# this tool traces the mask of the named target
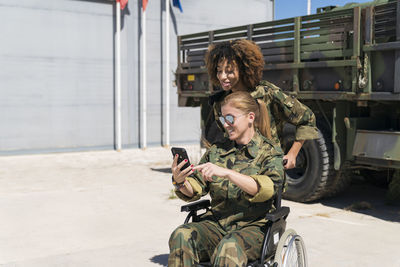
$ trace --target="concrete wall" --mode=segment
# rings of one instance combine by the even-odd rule
[[[114,51],[115,11],[114,1],[54,0],[50,1],[30,0],[11,1],[7,0],[0,0],[0,154],[74,150],[110,149],[114,148]],[[181,0],[183,14],[176,8],[171,8],[170,32],[171,84],[174,78],[172,71],[176,69],[176,35],[271,20],[273,3],[269,0],[201,0]],[[138,147],[140,143],[140,95],[141,71],[140,52],[141,46],[140,1],[130,0],[122,15],[121,51],[122,59],[122,148]],[[147,141],[149,146],[162,144],[162,129],[165,117],[163,103],[165,55],[164,48],[165,28],[164,21],[165,11],[164,0],[150,0],[147,7],[147,93],[148,97],[147,106]],[[178,108],[177,103],[176,87],[171,87],[170,97],[171,119],[171,134],[171,144],[199,142],[200,128],[199,108]]]

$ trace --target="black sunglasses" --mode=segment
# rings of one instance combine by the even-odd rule
[[[230,115],[223,116],[219,116],[219,119],[222,124],[223,125],[224,125],[226,121],[228,124],[233,125],[235,121],[235,117],[234,116],[229,114]],[[236,118],[240,117],[246,114],[242,114],[236,117]]]

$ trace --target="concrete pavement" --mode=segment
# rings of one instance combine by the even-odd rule
[[[171,161],[171,151],[166,148],[150,148],[145,150],[133,149],[120,152],[106,151],[17,156],[0,157],[0,266],[8,267],[31,266],[161,266],[166,265],[168,253],[168,238],[173,229],[183,222],[185,215],[178,212],[182,201],[170,198],[172,188],[169,168]],[[383,205],[384,189],[358,184],[349,189],[345,194],[332,199],[310,204],[303,204],[287,201],[282,202],[292,209],[288,219],[288,228],[292,228],[302,235],[306,243],[310,266],[400,266],[400,258],[397,254],[400,246],[400,208]],[[372,209],[356,212],[344,210],[348,206],[361,201],[367,201],[372,205]],[[198,146],[185,146],[194,163],[199,159],[200,153]]]

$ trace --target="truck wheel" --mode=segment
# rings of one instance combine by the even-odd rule
[[[319,199],[324,195],[326,185],[332,165],[332,160],[333,150],[331,141],[326,142],[325,140],[329,140],[319,129],[319,138],[312,140],[306,140],[296,159],[296,167],[286,171],[286,175],[288,186],[284,194],[284,198],[300,202],[307,202]],[[284,148],[286,154],[295,140],[295,126],[288,124],[286,124],[283,131],[283,140],[282,144]]]
[[[350,166],[349,162],[345,162],[341,167],[339,171],[336,171],[332,170],[326,186],[325,198],[326,197],[332,197],[342,192],[347,188],[348,188],[352,180],[352,176],[353,174],[350,168],[349,169]]]
[[[325,139],[327,144],[330,149],[328,150],[330,163],[329,174],[325,188],[324,197],[332,197],[342,192],[347,188],[348,188],[352,180],[353,173],[349,166],[351,166],[350,162],[346,161],[342,163],[338,171],[334,170],[334,153],[332,141],[332,135],[331,131],[322,118],[317,118],[317,124]]]

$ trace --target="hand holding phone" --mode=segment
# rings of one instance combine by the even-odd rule
[[[194,172],[193,171],[190,167],[191,165],[185,149],[184,148],[172,147],[171,149],[172,155],[173,153],[174,160],[171,168],[173,176],[173,184],[175,185],[176,189],[180,190],[181,187],[185,185],[186,177],[192,174]],[[180,169],[178,168],[179,164],[183,165]],[[183,161],[186,161],[185,160],[187,161],[183,164],[182,160]],[[178,155],[177,157],[176,159],[176,155]]]
[[[187,168],[191,165],[186,151],[184,148],[176,147],[172,147],[171,150],[174,158],[176,154],[177,156],[178,154],[178,160],[177,164],[179,164],[184,160],[186,159],[187,161],[181,169],[182,170],[186,169]]]

